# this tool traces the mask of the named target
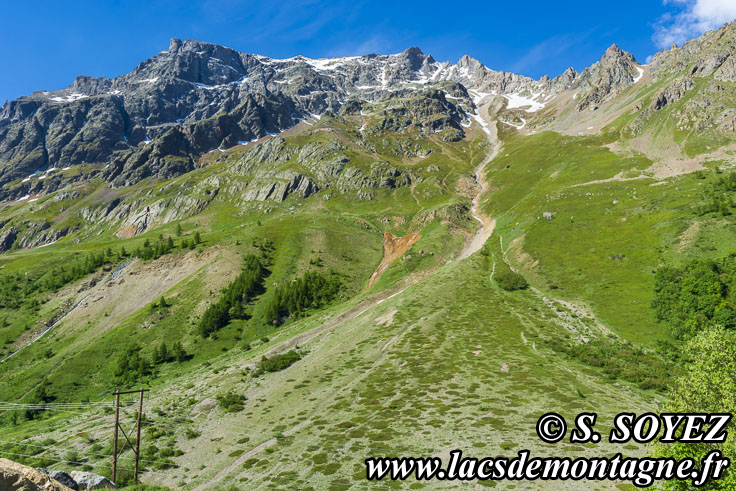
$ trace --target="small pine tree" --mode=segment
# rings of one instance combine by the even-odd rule
[[[190,250],[191,250],[195,249],[196,245],[196,244],[194,240],[190,240],[188,244]]]
[[[196,232],[194,238],[195,245],[201,243],[201,237],[199,232]]]
[[[182,229],[181,224],[177,224],[176,234],[177,236],[181,236],[183,232]]]
[[[127,252],[124,246],[121,246],[120,255],[122,257],[127,257]]]
[[[159,347],[155,346],[152,354],[151,361],[152,365],[158,365],[158,364],[162,363]]]
[[[172,238],[170,237],[168,237],[167,242],[167,249],[170,250],[174,248],[174,243]]]
[[[184,349],[180,341],[174,343],[172,350],[174,358],[177,362],[181,362],[186,361],[188,355]]]
[[[162,308],[167,308],[168,306],[168,305],[164,297],[162,296],[160,299],[159,303],[159,307]]]
[[[167,347],[165,343],[165,342],[160,345],[159,350],[159,356],[161,361],[159,362],[164,363],[165,363],[169,361],[169,356]]]

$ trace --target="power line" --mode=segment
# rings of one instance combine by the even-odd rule
[[[0,443],[9,444],[22,445],[46,449],[45,451],[53,450],[61,452],[66,450],[57,447],[51,446],[33,444],[20,441],[0,441]],[[141,462],[145,462],[153,464],[169,466],[179,468],[179,464],[148,460],[149,459],[140,459]],[[86,456],[93,456],[105,458],[111,457],[111,454],[105,454],[83,451]],[[33,457],[41,457],[45,458],[47,457],[37,454]],[[5,451],[0,449],[0,453],[10,453]]]

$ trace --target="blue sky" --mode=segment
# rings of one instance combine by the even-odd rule
[[[286,58],[298,54],[315,57],[397,52],[414,45],[438,59],[454,61],[467,53],[492,68],[532,76],[557,75],[570,65],[579,70],[593,63],[614,42],[644,62],[648,56],[672,42],[680,42],[736,17],[735,0],[620,0],[612,2],[528,0],[524,1],[371,1],[350,0],[336,1],[290,0],[277,1],[227,0],[175,1],[153,0],[146,1],[9,2],[2,6],[2,28],[0,32],[0,102],[39,90],[52,90],[68,86],[76,75],[115,76],[130,71],[137,63],[167,48],[170,37],[196,39],[226,45],[241,51]]]

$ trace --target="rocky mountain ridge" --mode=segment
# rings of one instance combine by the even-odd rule
[[[504,95],[510,106],[537,110],[563,90],[582,86],[592,94],[581,103],[581,108],[600,101],[617,88],[632,82],[636,73],[634,57],[612,46],[600,62],[578,75],[572,68],[557,77],[537,80],[515,74],[491,70],[467,55],[456,63],[438,62],[415,47],[394,55],[373,55],[313,60],[299,55],[285,60],[243,53],[219,45],[197,41],[172,39],[168,49],[139,64],[132,72],[112,79],[79,76],[68,89],[36,92],[5,104],[0,111],[0,185],[4,186],[1,199],[17,199],[28,194],[39,175],[81,164],[104,164],[105,168],[87,169],[88,177],[100,175],[117,187],[134,183],[149,176],[169,178],[193,169],[196,158],[210,150],[227,148],[280,132],[305,119],[341,109],[360,101],[373,102],[434,87],[442,89],[470,114],[479,99],[489,95]],[[41,187],[53,190],[54,174]],[[453,116],[459,128],[461,114]]]

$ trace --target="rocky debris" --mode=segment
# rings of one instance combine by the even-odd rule
[[[452,204],[454,205],[443,206],[438,208],[434,208],[417,213],[411,221],[411,229],[420,229],[426,226],[435,220],[439,220],[443,223],[447,223],[460,228],[466,228],[470,223],[471,219],[468,206],[460,204]]]
[[[244,201],[265,201],[270,200],[279,202],[283,201],[290,195],[295,193],[305,198],[319,191],[318,186],[310,178],[292,171],[277,172],[270,176],[265,176],[259,177],[250,183],[243,197]]]
[[[634,136],[639,134],[648,120],[652,117],[655,112],[661,110],[679,100],[685,95],[687,91],[694,87],[694,81],[692,76],[686,75],[677,78],[657,93],[649,106],[643,109],[640,105],[634,108],[640,112],[633,121],[629,123],[628,128]]]
[[[9,251],[13,246],[17,238],[18,233],[18,229],[14,226],[4,227],[0,233],[0,253]]]
[[[367,190],[359,190],[356,194],[357,199],[358,199],[362,201],[371,201],[374,197],[374,193]]]
[[[117,489],[116,485],[108,479],[102,476],[88,472],[72,471],[71,473],[71,477],[78,485],[80,491],[88,490],[107,489]]]
[[[654,110],[660,110],[665,106],[680,99],[686,92],[694,86],[694,81],[690,76],[676,80],[658,93],[651,107]]]
[[[387,232],[384,235],[384,240],[383,247],[384,257],[382,261],[371,276],[368,283],[369,287],[375,283],[381,275],[390,265],[394,261],[400,257],[413,245],[421,238],[421,234],[410,234],[403,237],[397,237]],[[404,256],[408,258],[411,256]]]
[[[74,488],[69,488],[45,473],[31,467],[26,466],[6,459],[0,458],[0,489],[5,490],[44,491],[68,491]]]
[[[37,468],[37,470],[52,477],[55,480],[67,487],[75,491],[79,491],[79,486],[77,483],[70,475],[63,471],[55,470],[48,470],[41,468]]]
[[[203,193],[204,197],[198,197],[185,194],[177,194],[173,197],[163,198],[153,202],[149,202],[144,199],[137,199],[133,201],[123,201],[119,198],[115,198],[105,203],[92,207],[84,207],[79,212],[79,216],[85,221],[96,224],[101,223],[107,223],[112,224],[120,222],[120,226],[117,233],[121,237],[128,237],[140,234],[156,226],[162,225],[191,216],[202,211],[217,195],[217,189]]]

